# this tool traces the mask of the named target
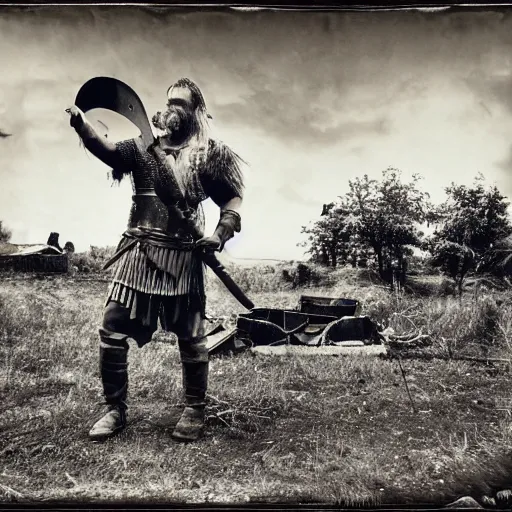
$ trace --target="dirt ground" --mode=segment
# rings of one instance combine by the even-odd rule
[[[117,438],[102,444],[90,444],[86,431],[100,412],[101,391],[98,370],[97,332],[108,282],[103,280],[67,278],[37,279],[1,279],[0,285],[0,496],[2,501],[77,500],[81,502],[129,500],[140,502],[235,503],[261,502],[324,503],[351,506],[406,503],[443,504],[468,494],[478,498],[512,485],[510,461],[512,402],[509,365],[501,363],[487,364],[466,361],[407,359],[401,361],[411,395],[409,399],[397,358],[292,354],[277,356],[249,353],[212,359],[207,428],[203,440],[188,446],[171,441],[170,433],[179,416],[181,405],[181,376],[177,350],[170,337],[160,332],[149,346],[130,350],[130,393],[129,428]],[[255,295],[257,303],[293,306],[301,290]],[[221,292],[211,299],[212,308],[229,315],[237,312]]]

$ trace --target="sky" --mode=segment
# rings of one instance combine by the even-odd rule
[[[357,12],[229,11],[127,7],[63,6],[30,8],[0,7],[0,121],[0,131],[13,135],[0,139],[0,219],[12,230],[14,243],[45,243],[51,230],[59,232],[61,245],[70,240],[80,252],[94,246],[115,246],[127,225],[132,192],[129,180],[116,187],[108,177],[109,169],[82,148],[64,110],[72,105],[80,86],[94,76],[112,76],[129,84],[141,97],[149,116],[165,106],[167,87],[181,77],[189,77],[200,86],[212,117],[213,134],[229,145],[246,161],[246,190],[242,212],[242,232],[225,246],[233,258],[303,259],[301,227],[319,218],[323,205],[348,191],[348,180],[366,174],[375,179],[389,166],[401,169],[406,181],[415,173],[423,176],[422,185],[435,203],[443,201],[449,183],[470,184],[479,172],[508,197],[512,198],[512,17],[512,10],[421,12],[417,11]],[[137,130],[128,122],[107,111],[90,112],[91,122],[104,121],[111,141],[137,136]],[[214,230],[219,214],[217,206],[206,201],[207,231]]]

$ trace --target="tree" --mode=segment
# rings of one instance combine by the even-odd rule
[[[476,177],[472,186],[458,185],[453,183],[445,189],[448,197],[438,210],[438,221],[440,225],[428,242],[428,247],[433,257],[432,262],[455,281],[460,295],[461,294],[464,280],[473,271],[484,270],[487,262],[492,260],[492,255],[497,243],[512,234],[512,228],[507,211],[509,204],[496,186],[485,188],[484,183],[484,178],[481,174]]]
[[[486,190],[484,186],[484,177],[480,175],[474,179],[473,187],[453,184],[445,190],[449,197],[442,207],[443,226],[439,234],[442,238],[471,248],[481,258],[497,241],[506,237],[512,233],[512,227],[509,220],[507,209],[509,205],[505,197],[499,191],[496,186],[490,187]]]
[[[454,281],[459,295],[461,295],[464,281],[468,273],[475,266],[475,252],[467,246],[444,240],[437,243],[432,247],[432,258],[431,262],[434,267],[439,267],[445,275],[451,277]]]
[[[384,171],[382,181],[370,180],[367,175],[349,182],[349,192],[343,196],[339,196],[337,201],[324,206],[321,219],[317,221],[310,227],[303,227],[302,232],[309,235],[308,241],[302,245],[308,245],[313,260],[334,266],[339,262],[344,263],[350,260],[354,266],[372,255],[377,258],[379,272],[382,278],[393,281],[389,271],[396,270],[404,278],[406,267],[406,256],[412,253],[410,246],[420,246],[422,235],[419,225],[429,219],[432,214],[432,209],[428,200],[428,195],[418,188],[419,176],[414,175],[411,183],[402,183],[400,170],[389,168]]]
[[[12,234],[12,232],[5,226],[4,226],[2,221],[0,221],[0,243],[6,243],[10,241]]]
[[[421,179],[420,175],[414,175],[410,183],[402,182],[400,169],[388,168],[383,173],[382,181],[372,180],[366,175],[349,182],[350,190],[347,196],[350,213],[348,221],[349,229],[363,243],[372,248],[377,259],[380,277],[390,280],[389,270],[395,269],[405,276],[406,262],[405,257],[412,253],[410,246],[420,246],[423,233],[419,230],[419,226],[428,219],[431,210],[428,194],[418,189],[418,184]]]
[[[75,248],[73,243],[71,241],[67,241],[64,247],[64,252],[69,253],[73,253],[75,252]]]
[[[303,226],[301,232],[308,235],[308,240],[300,245],[304,247],[310,246],[307,252],[311,254],[311,259],[315,262],[328,266],[336,267],[339,262],[343,263],[346,262],[349,256],[349,245],[351,234],[348,229],[346,221],[349,213],[345,198],[339,198],[338,201],[324,205],[320,219],[309,226]]]

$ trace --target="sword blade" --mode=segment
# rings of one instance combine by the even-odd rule
[[[146,147],[153,143],[155,139],[144,105],[139,97],[132,88],[125,83],[117,79],[110,77],[95,77],[86,82],[80,89],[75,100],[75,105],[85,113],[96,108],[101,108],[113,111],[123,116],[132,122],[141,132],[142,137]]]
[[[255,306],[254,304],[233,280],[222,264],[217,258],[215,254],[210,252],[205,252],[201,255],[203,260],[211,269],[223,283],[226,287],[237,300],[242,305],[249,310],[252,310]]]

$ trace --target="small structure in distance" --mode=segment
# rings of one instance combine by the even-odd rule
[[[24,244],[0,243],[0,272],[25,272],[48,273],[67,273],[69,268],[69,263],[68,254],[74,252],[74,247],[71,242],[67,242],[64,251],[59,244],[59,234],[52,231],[46,244]]]

